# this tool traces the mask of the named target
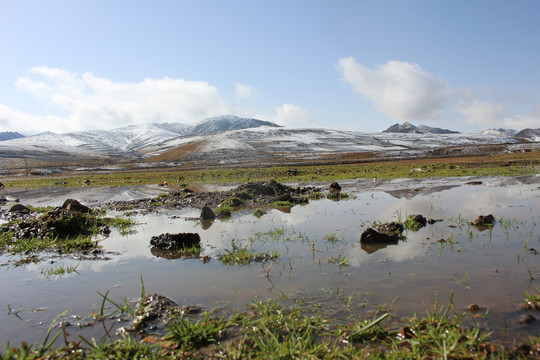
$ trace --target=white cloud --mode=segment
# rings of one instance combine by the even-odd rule
[[[274,108],[276,109],[276,115],[272,117],[271,121],[275,122],[276,124],[290,126],[295,126],[304,125],[308,124],[311,120],[311,116],[308,110],[299,106],[290,104],[284,104],[282,106]]]
[[[456,110],[466,117],[467,122],[472,124],[477,123],[488,125],[494,125],[501,122],[506,115],[505,107],[501,104],[496,104],[482,100],[476,100],[469,103],[462,102],[457,106]]]
[[[351,57],[339,59],[338,69],[342,74],[346,82],[352,85],[353,89],[360,94],[371,100],[379,111],[399,121],[432,120],[441,116],[443,104],[454,95],[454,91],[441,80],[425,71],[417,64],[395,61],[389,61],[373,70],[367,68]]]
[[[0,104],[0,131],[6,130],[19,132],[25,135],[32,135],[41,132],[49,131],[60,132],[66,132],[76,130],[72,125],[74,124],[65,118],[54,116],[40,116],[29,114],[14,110],[4,105]]]
[[[256,93],[255,89],[251,87],[248,85],[241,83],[236,83],[235,86],[235,97],[238,98],[249,98],[255,95]]]
[[[190,123],[214,116],[229,113],[231,108],[220,96],[217,88],[206,82],[167,78],[157,79],[146,79],[137,83],[128,83],[114,82],[109,79],[97,77],[90,72],[79,76],[62,69],[43,67],[31,68],[29,77],[20,78],[16,83],[18,89],[48,100],[66,110],[70,113],[69,119],[63,119],[70,122],[70,128],[82,130],[95,128],[106,129],[128,125],[155,122],[177,122]]]

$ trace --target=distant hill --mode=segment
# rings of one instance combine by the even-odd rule
[[[0,132],[0,141],[12,140],[13,139],[22,138],[25,136],[17,132],[13,132],[9,131],[10,132]]]
[[[534,141],[540,141],[540,128],[536,129],[532,129],[528,128],[523,130],[522,130],[515,135],[515,137],[519,138],[523,138]]]
[[[423,134],[427,133],[432,134],[459,134],[459,132],[446,129],[439,128],[422,125],[416,126],[408,122],[404,122],[406,123],[400,124],[396,123],[382,132],[387,133],[410,133]]]
[[[516,135],[517,131],[512,129],[496,128],[492,128],[484,130],[479,133],[483,135],[488,135],[503,136],[512,137]]]

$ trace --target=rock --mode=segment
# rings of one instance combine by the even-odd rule
[[[202,312],[203,308],[196,305],[189,305],[181,307],[177,305],[175,301],[165,296],[158,294],[150,294],[139,300],[137,304],[136,313],[136,317],[133,324],[136,329],[141,330],[153,323],[160,321],[165,324],[171,319],[175,317],[190,314],[197,314]]]
[[[342,188],[341,187],[337,182],[332,182],[329,187],[329,191],[331,195],[339,195],[341,191]]]
[[[470,182],[466,182],[465,185],[482,185],[482,181],[468,181]]]
[[[376,229],[368,228],[361,234],[360,241],[363,244],[372,244],[376,243],[389,244],[396,244],[399,240],[400,236],[396,233],[391,234],[379,232]]]
[[[537,319],[532,315],[528,313],[521,317],[519,324],[523,325],[527,325],[532,323],[536,321]]]
[[[402,224],[395,222],[388,222],[390,223],[385,223],[378,226],[377,229],[378,232],[388,234],[388,235],[397,234],[401,235],[403,233],[404,227]]]
[[[31,212],[31,210],[25,206],[21,204],[15,204],[10,208],[9,212],[13,212],[18,213],[27,214]]]
[[[285,193],[273,198],[272,202],[283,201],[290,201],[291,199],[291,194],[289,193]]]
[[[474,226],[480,227],[484,227],[491,226],[495,224],[495,219],[493,215],[491,214],[490,214],[486,216],[482,215],[478,216],[478,218],[473,222]]]
[[[253,194],[254,197],[259,196],[276,196],[290,191],[290,187],[279,183],[272,179],[272,180],[261,181],[257,182],[252,182],[242,185],[234,190],[238,192],[244,191],[248,193]]]
[[[200,219],[203,220],[212,220],[216,218],[217,216],[209,206],[204,206],[201,211]]]
[[[84,205],[83,205],[78,201],[74,199],[66,199],[62,206],[62,209],[71,212],[73,211],[81,213],[88,213],[90,210],[90,208]]]
[[[4,189],[5,187],[0,181],[0,191]]]
[[[428,221],[429,224],[431,225],[437,222],[442,222],[443,220],[442,218],[434,219],[430,218]]]
[[[165,296],[158,294],[150,294],[139,300],[137,304],[136,313],[136,318],[134,321],[134,327],[137,329],[142,329],[153,322],[158,321],[165,323],[172,318],[179,315],[190,314],[194,314],[202,312],[203,308],[196,305],[190,305],[182,307],[178,306],[175,301]]]
[[[200,236],[196,233],[185,233],[171,234],[167,233],[157,236],[153,236],[150,241],[151,245],[159,249],[173,251],[188,247],[199,245],[200,241]]]
[[[422,215],[419,214],[415,215],[410,215],[408,219],[408,226],[410,229],[415,231],[426,226],[427,222],[426,218]]]
[[[86,185],[90,184],[90,180],[86,179],[82,182],[82,183]]]

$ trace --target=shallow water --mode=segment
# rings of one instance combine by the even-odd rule
[[[159,293],[171,297],[180,304],[199,304],[211,309],[225,304],[232,309],[241,309],[256,296],[263,299],[286,295],[308,296],[331,307],[352,294],[355,311],[369,310],[396,300],[393,307],[398,317],[424,313],[436,303],[448,304],[452,298],[456,312],[461,313],[472,303],[484,308],[477,320],[483,327],[491,330],[495,338],[509,340],[539,334],[538,322],[524,326],[518,324],[525,311],[518,306],[523,302],[523,292],[535,293],[540,286],[539,255],[527,249],[540,250],[540,180],[540,175],[517,178],[481,178],[482,185],[464,185],[472,179],[455,178],[449,179],[374,181],[356,180],[341,183],[351,198],[337,202],[325,199],[294,207],[288,213],[273,209],[259,219],[249,210],[240,210],[227,220],[216,220],[210,226],[188,219],[199,215],[199,209],[165,210],[155,213],[134,215],[139,224],[134,235],[122,236],[115,232],[101,242],[111,260],[79,261],[64,257],[16,267],[12,264],[1,266],[0,278],[3,290],[0,294],[0,343],[41,342],[52,320],[63,311],[70,311],[65,317],[74,325],[91,321],[90,311],[98,312],[102,299],[95,291],[106,292],[117,301],[123,296],[134,301],[140,294],[142,276],[146,293]],[[411,214],[423,214],[426,218],[443,219],[416,232],[406,231],[406,240],[380,249],[363,247],[358,243],[362,231],[374,222],[403,220]],[[23,203],[33,205],[60,205],[67,196],[78,198],[86,203],[97,203],[112,199],[150,196],[147,188],[70,189],[70,193],[25,192],[17,194]],[[207,264],[198,259],[170,260],[153,256],[149,246],[150,237],[165,233],[198,232],[202,238],[203,254],[212,257]],[[248,266],[225,266],[216,257],[230,248],[233,240],[237,246],[247,246],[259,251],[277,251],[280,255],[272,267],[269,278],[264,275],[270,263],[255,263]],[[56,266],[77,264],[78,273],[47,279],[40,271]],[[101,337],[105,331],[100,323],[85,328],[67,327],[72,341],[78,335]],[[468,224],[479,216],[492,213],[498,222],[491,230],[481,231]],[[2,265],[18,258],[5,255],[0,258]],[[153,187],[151,194],[164,191]]]

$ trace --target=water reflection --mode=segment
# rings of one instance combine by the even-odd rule
[[[437,293],[443,303],[453,292],[456,309],[465,309],[471,302],[490,308],[489,327],[496,332],[504,328],[498,319],[517,322],[516,303],[525,291],[534,292],[536,283],[529,277],[540,278],[538,255],[526,248],[540,249],[540,228],[534,225],[540,221],[540,176],[522,178],[497,178],[481,179],[483,184],[478,186],[463,185],[468,179],[392,180],[369,185],[366,181],[349,181],[344,190],[352,196],[349,200],[336,202],[325,199],[294,207],[288,212],[273,209],[259,219],[249,210],[240,210],[227,220],[197,221],[201,210],[188,208],[134,215],[136,233],[124,237],[115,231],[100,243],[110,255],[110,261],[79,261],[70,257],[50,258],[46,262],[32,263],[20,267],[5,266],[6,271],[0,272],[0,280],[9,291],[0,293],[0,307],[22,308],[25,322],[0,311],[0,339],[17,343],[23,340],[33,342],[41,341],[48,326],[36,326],[41,321],[47,324],[58,314],[68,309],[74,314],[85,315],[100,301],[95,292],[113,289],[110,295],[132,298],[140,294],[141,276],[148,291],[161,293],[185,304],[199,304],[210,307],[223,302],[239,306],[252,300],[254,296],[273,297],[301,290],[308,294],[318,294],[322,288],[339,288],[343,291],[369,293],[372,305],[388,303],[398,296],[399,317],[425,311]],[[395,244],[367,245],[358,243],[361,233],[375,222],[403,221],[411,214],[422,214],[427,218],[443,219],[416,232],[405,231],[406,239]],[[153,235],[196,231],[201,236],[201,255],[210,261],[205,263],[199,259],[183,259],[176,254],[156,252],[149,244]],[[267,276],[270,263],[256,263],[245,266],[226,266],[219,261],[218,255],[231,248],[231,242],[258,252],[274,251],[280,254]],[[40,272],[54,266],[78,265],[79,274],[47,279]],[[490,231],[480,231],[469,224],[480,215],[491,214],[498,220]],[[416,196],[408,197],[402,189],[430,189],[414,192]],[[63,192],[61,200],[47,194],[49,201],[61,203],[67,194]],[[134,189],[121,196],[131,196],[140,190]],[[36,204],[27,194],[24,203]],[[114,188],[100,191],[111,196]],[[0,263],[7,263],[10,257],[2,256]],[[38,201],[45,201],[41,195],[36,194]],[[29,310],[47,308],[39,313]],[[501,218],[510,225],[504,227]]]

